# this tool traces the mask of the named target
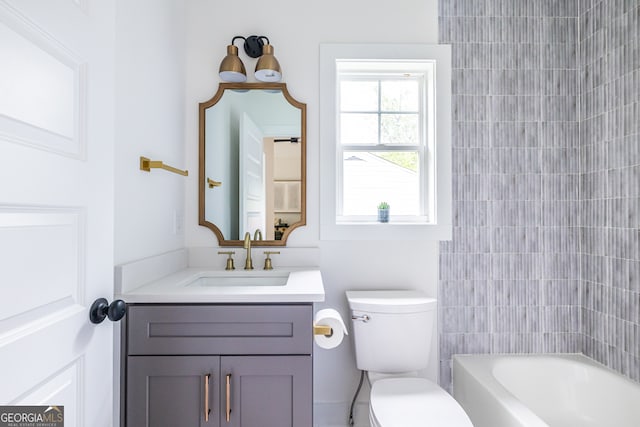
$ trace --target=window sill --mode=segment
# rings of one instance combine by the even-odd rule
[[[335,223],[339,226],[341,225],[350,226],[368,225],[389,226],[436,226],[437,224],[415,221],[395,221],[391,220],[387,222],[381,222],[376,220],[364,221],[360,221],[340,220]]]
[[[395,222],[391,221],[387,223],[373,222],[345,222],[347,221],[330,224],[321,224],[321,240],[393,240],[398,241],[421,240],[451,240],[452,236],[452,226],[443,224],[399,222]]]
[[[337,216],[335,221],[338,225],[367,224],[399,224],[422,225],[437,225],[433,222],[430,222],[427,216],[403,215],[388,215],[389,222],[383,223],[378,220],[378,216],[370,215],[363,215],[359,216],[355,215],[350,215],[348,216]]]

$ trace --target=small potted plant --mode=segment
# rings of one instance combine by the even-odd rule
[[[386,202],[380,202],[378,206],[378,221],[384,223],[390,222],[389,221],[389,211],[390,205]]]

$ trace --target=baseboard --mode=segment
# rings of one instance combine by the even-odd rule
[[[314,427],[350,427],[348,423],[348,416],[350,403],[314,403]],[[370,427],[369,420],[369,406],[367,402],[357,402],[354,408],[354,427]]]

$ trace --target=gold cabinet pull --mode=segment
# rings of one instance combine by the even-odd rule
[[[231,374],[227,374],[226,377],[226,421],[230,423],[231,405]]]
[[[209,406],[209,402],[210,398],[209,399],[210,380],[211,374],[206,374],[204,378],[204,388],[205,386],[204,395],[204,414],[205,422],[209,422],[209,415],[211,412],[211,410]]]

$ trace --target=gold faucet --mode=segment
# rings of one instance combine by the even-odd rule
[[[246,232],[244,238],[244,243],[243,247],[247,250],[245,265],[244,269],[247,270],[253,270],[253,266],[251,256],[251,237],[249,232]]]
[[[256,229],[254,233],[254,237],[253,240],[263,240],[262,234],[260,229]]]

